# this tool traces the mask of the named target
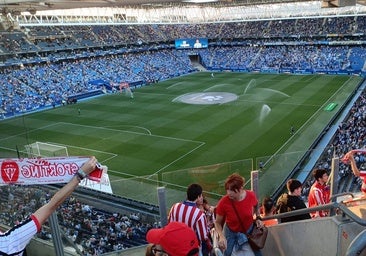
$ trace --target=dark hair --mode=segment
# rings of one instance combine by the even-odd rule
[[[265,211],[263,212],[267,214],[272,212],[274,206],[274,202],[272,198],[268,197],[264,197],[266,198],[263,198],[262,205],[264,210]]]
[[[245,179],[237,173],[234,173],[227,177],[227,178],[225,182],[225,190],[230,190],[238,192],[244,185]]]
[[[312,173],[314,178],[316,179],[314,180],[317,180],[323,177],[324,174],[328,172],[324,169],[314,169]]]
[[[188,186],[187,191],[187,198],[189,201],[193,201],[197,199],[200,195],[202,195],[203,190],[201,186],[198,184],[192,184]]]
[[[199,249],[197,248],[196,248],[192,249],[192,250],[188,252],[187,256],[197,256],[199,252]]]
[[[288,191],[293,192],[294,192],[294,190],[300,187],[302,187],[302,183],[299,180],[295,179],[289,179],[286,184]]]

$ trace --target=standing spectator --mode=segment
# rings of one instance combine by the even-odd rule
[[[269,197],[265,197],[262,202],[262,212],[261,217],[269,217],[274,215],[275,211],[275,203],[273,199]],[[278,224],[278,220],[276,219],[271,219],[267,220],[263,220],[263,222],[266,226],[270,226]]]
[[[162,256],[166,255],[177,256],[198,256],[199,250],[198,240],[194,231],[183,223],[175,222],[171,222],[163,228],[157,229],[150,229],[146,236],[147,241],[151,244],[147,246],[146,255],[153,256]]]
[[[205,198],[203,198],[202,203],[198,202],[197,205],[198,208],[205,213],[208,225],[209,230],[214,227],[214,211],[215,207],[210,205],[207,199]]]
[[[253,227],[253,217],[257,212],[258,201],[254,192],[243,188],[245,179],[237,173],[234,173],[227,177],[225,184],[226,195],[225,195],[220,199],[216,208],[216,215],[215,228],[219,236],[219,248],[224,251],[225,256],[235,255],[254,256],[255,254],[249,244],[245,233],[250,233]],[[256,225],[263,226],[263,222],[257,220]]]
[[[293,179],[289,179],[286,184],[287,186],[288,193],[284,193],[278,198],[277,203],[277,212],[278,214],[296,210],[303,209],[307,208],[304,202],[301,198],[302,184],[299,180]],[[295,216],[282,218],[280,220],[281,223],[294,221],[307,219],[311,219],[311,218],[310,214],[306,213],[304,214],[300,214]]]
[[[197,206],[200,210],[204,212],[206,216],[208,230],[208,234],[211,244],[213,244],[211,229],[215,228],[214,227],[214,206],[211,206],[206,198],[203,198],[202,203],[198,202]],[[207,248],[206,243],[203,243],[202,246],[202,255],[204,256],[208,256],[213,254],[210,253],[212,252],[207,250],[210,248]]]
[[[15,226],[11,229],[4,233],[0,233],[0,255],[13,255],[19,256],[23,255],[25,248],[36,233],[40,232],[42,226],[50,216],[67,198],[76,188],[81,180],[84,178],[95,169],[97,162],[96,157],[91,157],[88,161],[83,164],[79,170],[71,180],[52,197],[48,203],[44,205],[33,213],[30,217],[21,223]]]
[[[190,184],[187,189],[187,197],[185,201],[178,203],[174,204],[170,210],[169,217],[169,222],[180,222],[185,224],[193,229],[197,235],[200,246],[200,255],[202,255],[202,246],[204,242],[208,251],[210,251],[213,249],[209,237],[209,230],[207,225],[207,221],[205,213],[196,206],[203,203],[203,197],[202,193],[203,191],[202,187],[198,184]]]
[[[313,176],[315,180],[314,184],[311,186],[308,198],[308,202],[309,208],[326,204],[330,202],[330,191],[328,186],[327,185],[328,178],[328,174],[326,170],[324,169],[314,169],[313,172]],[[311,214],[311,218],[324,217],[328,216],[329,211],[328,211],[322,210],[324,211],[320,211],[312,212]]]

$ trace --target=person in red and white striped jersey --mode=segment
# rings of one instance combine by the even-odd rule
[[[187,189],[187,197],[185,201],[174,204],[171,208],[169,214],[168,218],[169,222],[179,222],[184,223],[195,231],[200,244],[200,255],[202,255],[202,249],[203,243],[207,250],[211,252],[212,248],[211,242],[209,238],[209,229],[207,224],[207,220],[204,212],[200,210],[197,206],[197,204],[202,204],[203,198],[202,194],[203,190],[199,184],[190,184]]]
[[[71,180],[52,197],[49,202],[34,212],[29,218],[8,230],[4,233],[0,232],[0,255],[6,255],[19,256],[23,255],[25,248],[36,233],[40,231],[41,227],[55,210],[68,198],[78,185],[80,181],[92,172],[96,167],[97,161],[95,157],[91,157],[88,161],[83,164],[80,169]]]

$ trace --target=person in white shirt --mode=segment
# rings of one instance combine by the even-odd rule
[[[79,170],[67,184],[63,187],[51,198],[49,202],[41,207],[33,213],[30,217],[19,224],[13,227],[4,233],[0,233],[0,255],[4,255],[21,256],[25,250],[26,247],[36,233],[40,232],[42,226],[50,216],[71,194],[77,187],[82,179],[89,175],[96,167],[97,161],[93,155],[88,161],[83,164]]]

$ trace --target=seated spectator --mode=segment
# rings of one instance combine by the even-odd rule
[[[274,215],[275,211],[275,203],[273,199],[269,197],[265,197],[262,202],[262,210],[261,217],[269,217]],[[263,222],[266,226],[270,226],[278,224],[278,220],[276,219],[271,219],[267,220],[263,220]]]

